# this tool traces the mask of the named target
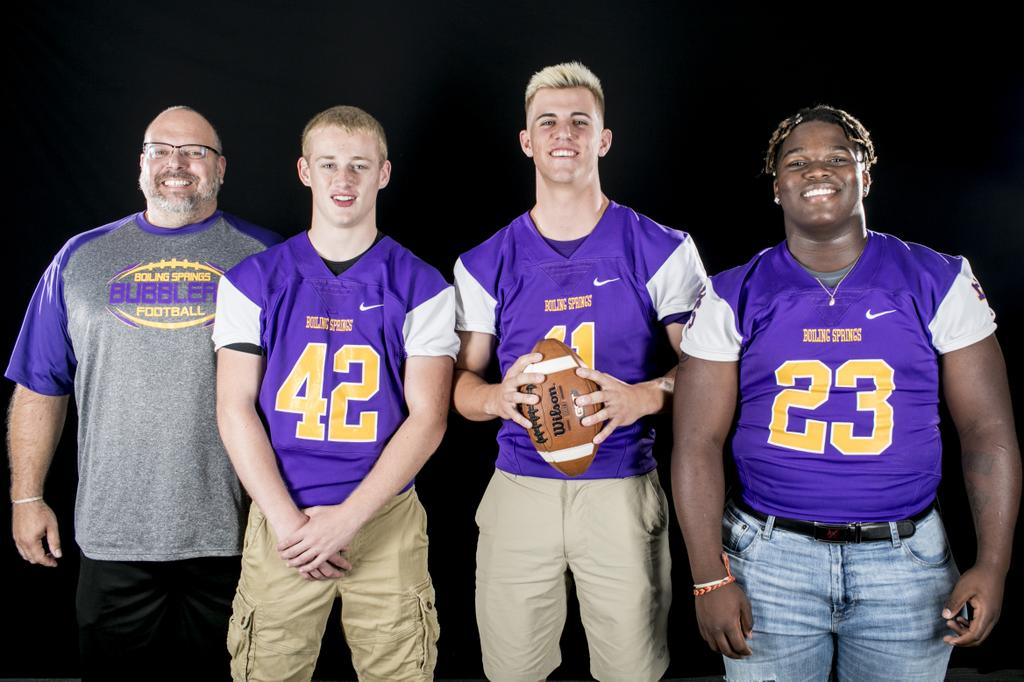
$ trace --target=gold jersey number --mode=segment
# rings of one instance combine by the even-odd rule
[[[824,453],[826,437],[835,449],[845,455],[879,455],[892,444],[893,424],[893,409],[888,400],[895,388],[893,368],[881,359],[859,359],[846,361],[834,372],[820,360],[797,360],[784,362],[775,372],[777,385],[785,388],[777,394],[773,402],[768,443],[779,447],[813,453]],[[857,436],[853,435],[854,423],[841,421],[828,422],[807,418],[802,431],[790,427],[790,408],[815,410],[827,402],[832,388],[857,388],[859,378],[873,381],[874,389],[857,391],[856,410],[872,413],[873,418],[870,436]],[[797,378],[810,379],[808,388],[795,388]]]
[[[595,368],[595,322],[582,322],[573,329],[568,344],[580,357],[587,368]],[[546,333],[544,338],[551,338],[566,343],[567,325],[555,325]]]
[[[374,411],[360,412],[357,424],[349,424],[347,420],[351,401],[367,401],[379,391],[380,356],[372,346],[352,344],[343,346],[333,355],[333,372],[348,373],[354,363],[362,365],[362,380],[357,382],[340,382],[331,391],[329,400],[323,397],[327,354],[327,345],[323,343],[308,343],[277,392],[274,406],[277,411],[300,414],[303,418],[297,422],[295,432],[296,438],[321,441],[325,439],[335,442],[372,442],[377,440],[378,413]],[[326,429],[321,419],[329,412],[329,419]]]

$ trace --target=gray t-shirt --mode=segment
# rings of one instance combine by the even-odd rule
[[[281,240],[277,235],[218,211],[206,221],[172,230],[153,226],[139,213],[72,238],[57,255],[37,286],[5,376],[42,395],[64,395],[74,391],[79,413],[78,452],[79,484],[76,505],[76,539],[84,554],[92,559],[165,561],[206,556],[228,556],[240,553],[246,500],[219,438],[215,414],[215,359],[210,338],[220,275],[242,259]]]

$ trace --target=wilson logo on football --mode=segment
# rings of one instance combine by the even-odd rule
[[[545,380],[539,385],[527,384],[522,391],[539,396],[540,401],[533,405],[520,405],[521,412],[532,424],[527,430],[536,450],[546,462],[567,476],[579,476],[588,469],[598,449],[592,441],[601,428],[600,423],[585,427],[580,420],[602,409],[602,405],[576,406],[575,398],[598,390],[597,384],[576,375],[576,368],[585,366],[581,359],[565,344],[555,339],[544,339],[536,344],[532,352],[542,354],[543,360],[527,367],[524,372],[544,374]]]
[[[209,263],[174,259],[132,265],[113,276],[108,282],[108,311],[117,319],[128,326],[164,329],[174,329],[212,324],[214,320],[217,288],[223,269]]]

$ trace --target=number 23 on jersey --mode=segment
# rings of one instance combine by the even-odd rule
[[[826,435],[834,448],[844,455],[879,455],[892,444],[894,418],[893,409],[888,400],[895,388],[893,368],[882,359],[858,359],[845,361],[834,372],[820,360],[794,360],[785,362],[775,371],[776,383],[784,389],[778,393],[773,401],[768,443],[783,448],[820,454],[825,452]],[[854,423],[836,420],[830,423],[808,417],[802,431],[790,428],[790,408],[815,411],[827,402],[833,388],[858,389],[858,379],[870,380],[875,385],[873,389],[856,391],[856,410],[872,413],[871,434],[864,436],[854,436]],[[797,378],[810,379],[807,388],[795,388]]]

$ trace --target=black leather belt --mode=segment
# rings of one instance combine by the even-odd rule
[[[780,528],[806,536],[822,542],[835,543],[857,543],[873,541],[890,540],[891,534],[889,522],[833,524],[779,517],[775,517],[774,528]],[[934,501],[913,517],[895,521],[900,539],[913,536],[916,531],[916,524],[925,518],[935,506]],[[733,502],[739,509],[763,522],[767,522],[768,516],[752,508],[741,499],[734,499]]]

